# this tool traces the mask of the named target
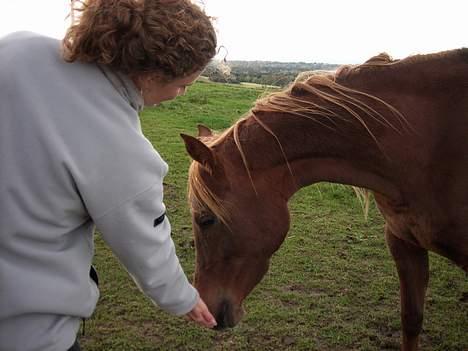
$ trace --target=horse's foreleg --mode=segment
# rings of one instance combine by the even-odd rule
[[[388,228],[386,230],[386,240],[390,251],[395,261],[399,277],[400,283],[401,317],[402,327],[403,331],[402,336],[402,351],[414,351],[418,349],[419,334],[422,328],[424,303],[426,290],[429,276],[428,269],[428,255],[426,250],[406,242],[394,236]]]

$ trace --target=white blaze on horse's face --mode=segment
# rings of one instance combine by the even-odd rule
[[[282,243],[289,227],[289,218],[286,200],[263,194],[260,181],[257,193],[253,191],[251,183],[243,177],[233,173],[228,164],[216,164],[216,170],[208,159],[213,156],[206,146],[197,139],[184,136],[187,148],[193,158],[204,167],[198,167],[196,175],[190,174],[199,180],[198,185],[203,184],[204,190],[208,190],[222,203],[227,216],[226,221],[222,220],[212,204],[210,206],[200,198],[201,189],[193,189],[195,185],[191,183],[190,202],[196,250],[196,259],[195,286],[217,320],[218,328],[232,327],[238,323],[242,316],[242,302],[267,272],[270,258]],[[198,148],[202,150],[193,151]]]

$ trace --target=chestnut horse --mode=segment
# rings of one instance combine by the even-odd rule
[[[395,61],[385,54],[377,55],[359,66],[344,66],[336,71],[302,75],[288,88],[258,100],[246,115],[223,133],[215,135],[205,127],[199,127],[199,138],[182,135],[188,152],[194,160],[189,171],[189,195],[197,255],[196,260],[195,285],[217,320],[219,328],[235,326],[242,316],[242,301],[267,272],[270,258],[283,242],[289,228],[288,199],[301,188],[314,183],[324,181],[346,184],[370,190],[386,222],[385,233],[386,242],[396,264],[400,282],[402,332],[402,350],[417,350],[422,323],[425,294],[428,281],[428,249],[448,258],[464,270],[468,271],[468,48],[428,55],[417,55]]]

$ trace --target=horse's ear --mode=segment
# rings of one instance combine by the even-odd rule
[[[201,164],[211,172],[209,173],[213,173],[215,165],[214,155],[210,148],[201,141],[194,137],[184,134],[180,134],[185,143],[186,149],[188,153],[193,159]]]
[[[211,129],[201,124],[199,124],[197,125],[198,131],[198,137],[211,137],[213,135]]]

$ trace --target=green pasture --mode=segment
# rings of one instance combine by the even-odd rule
[[[292,223],[291,229],[283,245],[273,258],[270,270],[262,281],[245,301],[246,315],[241,323],[234,329],[221,332],[204,329],[182,318],[166,314],[141,294],[129,276],[97,234],[95,264],[100,275],[101,295],[95,315],[86,322],[85,335],[79,338],[84,351],[217,350],[398,350],[400,337],[399,288],[395,267],[385,245],[383,234],[383,220],[373,205],[366,223],[359,201],[350,187],[322,183],[303,189],[295,195],[290,204]],[[143,113],[142,126],[146,135],[170,166],[169,173],[165,180],[165,201],[173,229],[173,237],[180,260],[188,275],[192,275],[194,268],[194,252],[186,193],[187,172],[190,160],[185,151],[180,133],[196,134],[196,124],[202,123],[214,129],[224,129],[246,112],[258,96],[265,92],[260,88],[200,82],[192,87],[186,96]],[[430,254],[430,278],[421,343],[422,350],[457,351],[468,351],[468,283],[464,273],[444,258]]]

